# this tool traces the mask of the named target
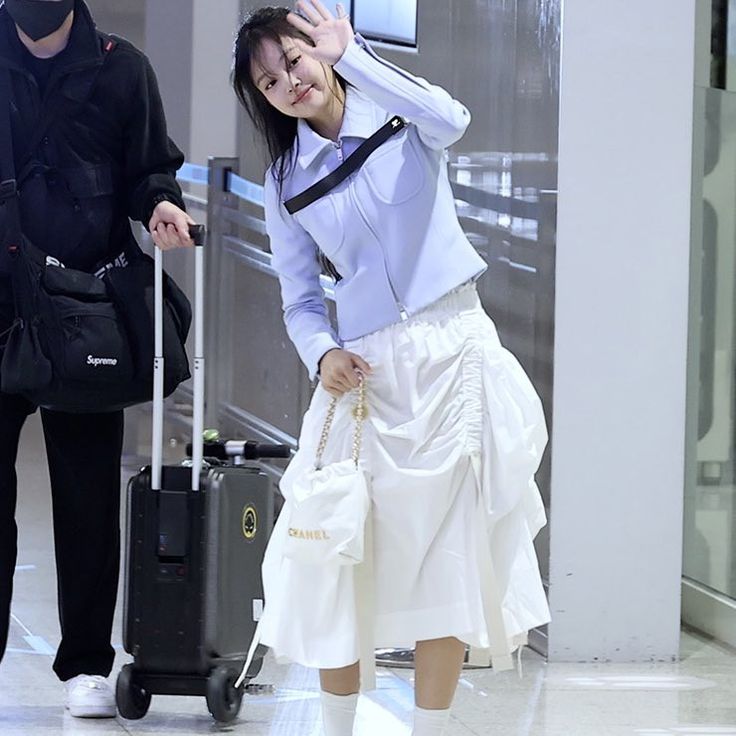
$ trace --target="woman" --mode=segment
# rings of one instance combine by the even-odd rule
[[[234,88],[268,146],[272,162],[265,179],[266,219],[275,268],[279,274],[287,331],[312,377],[320,376],[288,474],[304,473],[314,466],[318,440],[332,398],[352,392],[338,403],[323,462],[350,458],[355,390],[364,376],[367,410],[361,456],[370,472],[374,552],[373,627],[376,647],[416,647],[415,736],[444,734],[467,645],[490,651],[497,669],[511,668],[511,653],[525,643],[527,631],[550,620],[532,541],[546,519],[534,478],[547,438],[540,401],[518,362],[501,347],[493,324],[482,310],[474,283],[486,267],[459,227],[447,173],[445,149],[461,138],[471,119],[467,109],[442,90],[382,60],[354,33],[341,5],[335,18],[319,0],[299,1],[300,16],[280,7],[255,11],[240,29],[235,49]],[[293,562],[282,555],[287,522],[283,513],[270,543],[263,570],[267,604],[261,624],[261,639],[278,657],[320,668],[324,727],[327,736],[351,735],[359,687],[357,612],[353,603],[353,567],[323,569]],[[331,172],[395,114],[407,119],[407,127],[375,151],[363,166],[329,193],[292,216],[283,204]],[[331,326],[319,280],[323,253],[339,272],[336,297],[339,332]]]

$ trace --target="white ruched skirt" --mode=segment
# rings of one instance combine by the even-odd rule
[[[483,310],[474,284],[468,283],[406,320],[346,344],[345,349],[360,355],[374,368],[365,385],[368,413],[364,425],[361,457],[369,472],[372,503],[372,593],[371,620],[376,648],[412,648],[417,641],[454,637],[490,655],[497,670],[512,667],[512,652],[525,643],[528,631],[551,620],[532,541],[547,519],[534,478],[548,439],[541,403],[528,377],[514,356],[501,346],[495,326]],[[288,497],[273,532],[263,565],[265,607],[259,629],[260,641],[272,648],[277,659],[320,668],[339,668],[358,661],[360,648],[354,567],[304,565],[283,557],[282,550],[288,531],[290,501]],[[319,384],[303,421],[299,448],[286,473],[304,473],[314,466],[317,447],[331,397]],[[339,401],[323,460],[324,465],[351,457],[355,395],[348,394]]]

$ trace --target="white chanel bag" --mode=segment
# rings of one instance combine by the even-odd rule
[[[306,473],[292,477],[287,471],[280,486],[290,508],[283,509],[289,513],[288,537],[284,549],[284,556],[299,563],[324,565],[330,563],[353,565],[360,563],[364,558],[365,527],[370,505],[367,474],[360,459],[363,423],[366,414],[364,382],[362,378],[354,411],[355,423],[352,458],[322,466],[322,458],[336,410],[338,400],[334,397],[329,407],[316,457],[315,467]]]
[[[322,458],[337,406],[337,399],[333,399],[329,407],[317,452],[314,468],[304,473],[286,471],[280,486],[287,502],[282,512],[289,523],[288,533],[283,549],[283,556],[299,563],[314,564],[352,565],[351,571],[354,575],[358,633],[360,646],[361,691],[375,690],[375,658],[373,634],[373,588],[372,537],[369,510],[368,476],[360,460],[363,423],[366,415],[365,386],[362,378],[353,414],[355,418],[352,458],[322,467]],[[261,639],[262,627],[270,609],[266,600],[266,608],[257,628],[244,666],[235,686],[239,687],[245,680]],[[325,568],[326,575],[337,573],[337,567]]]

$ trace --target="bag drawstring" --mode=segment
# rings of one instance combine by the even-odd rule
[[[519,644],[517,651],[517,671],[520,679],[523,679],[522,660],[522,651],[525,645]]]
[[[247,676],[248,671],[253,661],[259,644],[261,639],[261,622],[264,620],[262,615],[256,628],[246,660],[240,675],[235,683],[234,687],[237,689],[243,684]]]

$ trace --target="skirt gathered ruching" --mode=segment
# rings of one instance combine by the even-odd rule
[[[501,345],[494,325],[482,308],[474,283],[455,290],[411,318],[346,344],[344,348],[362,356],[374,369],[366,384],[368,414],[364,425],[361,457],[370,472],[373,538],[373,622],[376,648],[411,648],[418,641],[454,636],[477,649],[489,651],[496,669],[510,669],[513,650],[526,643],[527,631],[551,620],[532,540],[546,522],[545,510],[534,478],[548,439],[541,402],[517,359]],[[352,566],[308,566],[283,558],[282,549],[288,530],[289,498],[270,541],[263,566],[266,605],[260,627],[261,642],[271,647],[277,658],[320,668],[338,668],[358,661],[360,650]],[[319,385],[302,424],[299,448],[286,473],[303,473],[312,466],[331,396]],[[325,464],[350,457],[353,439],[355,394],[340,399],[323,460]]]

